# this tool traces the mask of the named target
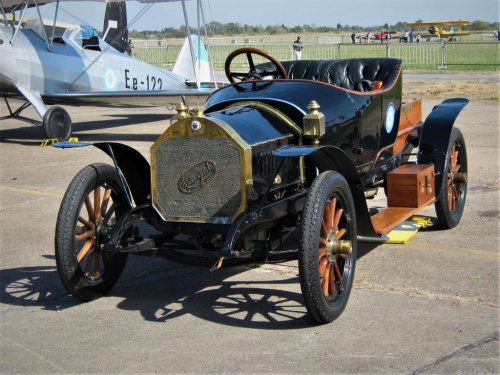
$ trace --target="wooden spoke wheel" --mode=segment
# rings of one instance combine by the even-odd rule
[[[315,179],[308,194],[302,215],[301,232],[301,242],[299,250],[299,271],[301,287],[307,310],[320,323],[330,322],[340,316],[346,306],[352,287],[355,267],[357,243],[356,239],[357,231],[354,205],[348,184],[341,174],[329,170],[321,174]]]
[[[465,205],[467,185],[467,156],[465,142],[461,131],[457,128],[453,128],[450,138],[446,157],[446,161],[443,170],[443,179],[437,199],[435,204],[436,214],[441,226],[447,229],[455,227],[460,221]]]
[[[82,169],[71,182],[61,203],[56,226],[55,247],[58,272],[65,287],[72,295],[85,301],[92,300],[108,293],[119,277],[124,267],[128,253],[120,253],[110,254],[103,251],[101,246],[105,241],[119,217],[127,208],[127,204],[114,168],[106,164],[93,164]]]
[[[256,80],[260,80],[264,77],[270,76],[274,79],[286,79],[287,75],[286,71],[282,64],[275,58],[265,51],[256,48],[246,47],[234,51],[226,58],[225,65],[225,72],[228,79],[231,83],[236,83],[241,81]],[[255,65],[253,55],[258,55],[271,62],[275,66],[275,70],[262,72],[257,69]],[[236,72],[232,70],[231,63],[241,55],[245,55],[249,66],[249,72]]]

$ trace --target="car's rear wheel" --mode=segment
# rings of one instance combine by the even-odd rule
[[[58,272],[65,287],[72,295],[84,301],[93,300],[108,293],[118,279],[125,265],[128,254],[122,253],[109,254],[100,249],[106,236],[121,215],[128,207],[115,169],[108,164],[92,164],[81,170],[71,182],[65,194],[61,204],[57,220],[55,238],[55,253]]]
[[[444,228],[449,229],[455,227],[460,221],[465,206],[467,185],[467,175],[468,171],[467,164],[467,155],[465,143],[462,133],[458,128],[453,128],[450,138],[446,157],[446,161],[442,172],[443,178],[438,197],[435,204],[436,214],[440,224]]]
[[[343,176],[336,172],[330,171],[320,174],[314,181],[307,196],[302,215],[301,232],[301,241],[299,251],[299,273],[302,292],[308,312],[320,323],[328,323],[339,317],[345,308],[352,288],[355,268],[357,243],[356,238],[357,233],[355,212],[355,208],[349,187]]]

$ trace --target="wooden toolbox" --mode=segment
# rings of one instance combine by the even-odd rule
[[[386,174],[387,176],[387,191],[388,207],[420,207],[430,202],[435,196],[434,166],[428,164],[422,165],[410,164],[406,164]]]

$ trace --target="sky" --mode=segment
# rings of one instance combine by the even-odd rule
[[[325,26],[350,25],[367,26],[388,24],[392,25],[403,21],[413,22],[420,19],[424,21],[468,20],[470,21],[479,20],[491,23],[500,21],[499,0],[332,0],[204,0],[207,21],[217,21],[223,23],[236,23],[267,26],[283,24],[289,28],[298,25]],[[155,3],[135,22],[129,26],[129,30],[159,30],[169,27],[178,27],[184,24],[183,11],[180,2]],[[70,23],[86,23],[102,31],[105,4],[94,1],[79,2],[65,2],[61,1],[58,20]],[[129,25],[138,13],[146,9],[147,5],[133,1],[127,1],[127,10]],[[186,1],[190,26],[196,26],[196,1]],[[50,4],[41,7],[44,18],[53,18],[55,7]],[[76,19],[67,14],[79,15]]]

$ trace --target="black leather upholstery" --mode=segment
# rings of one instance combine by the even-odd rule
[[[370,91],[372,82],[380,81],[384,84],[382,89],[390,87],[398,78],[401,71],[402,60],[391,58],[359,58],[357,59],[331,60],[309,60],[289,61],[281,62],[287,72],[289,79],[300,79],[313,80],[335,85],[346,89],[360,91]],[[268,62],[255,67],[262,72],[275,70],[274,65]]]

